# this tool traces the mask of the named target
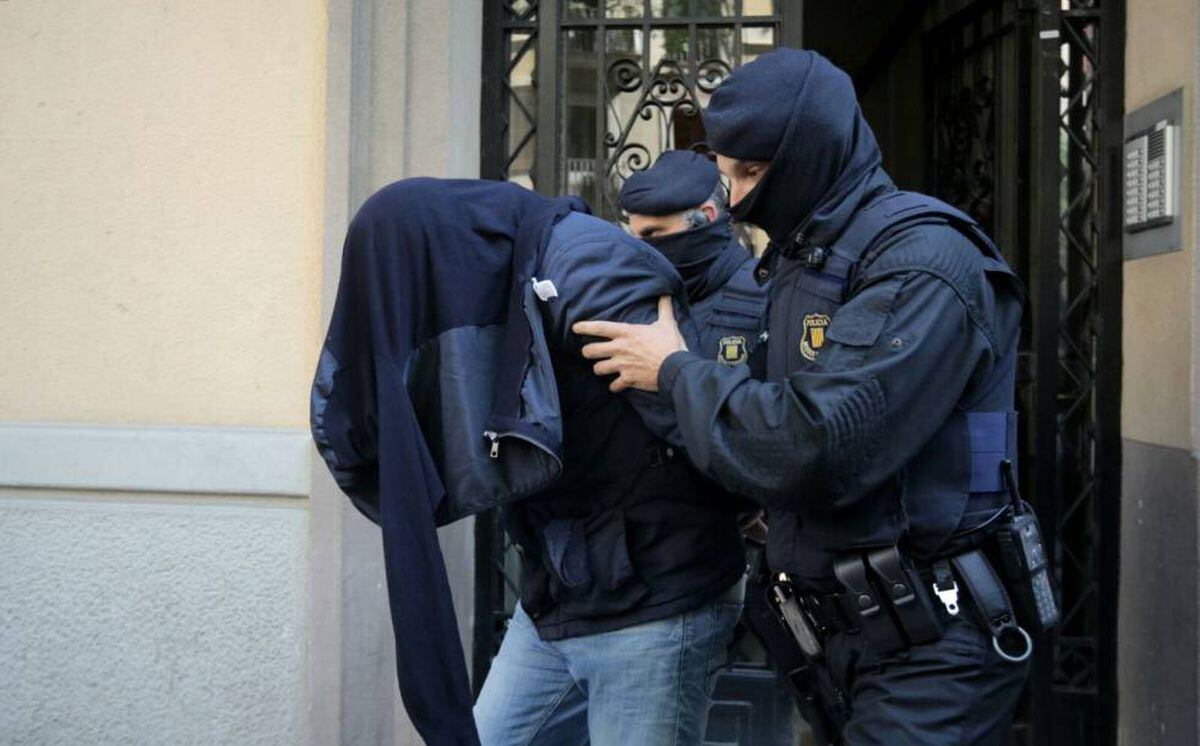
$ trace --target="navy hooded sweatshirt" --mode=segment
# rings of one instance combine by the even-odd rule
[[[439,417],[436,407],[411,399],[406,384],[414,370],[420,375],[437,374],[436,366],[413,366],[421,355],[443,356],[434,347],[484,355],[497,363],[503,357],[501,336],[481,331],[503,328],[508,319],[513,273],[527,272],[551,226],[573,206],[564,200],[548,200],[515,185],[414,179],[391,185],[369,198],[352,221],[345,240],[337,299],[312,391],[313,437],[339,485],[367,517],[381,526],[394,631],[399,683],[405,706],[419,733],[430,744],[477,744],[471,710],[473,702],[455,615],[434,527],[470,510],[450,505],[438,466],[446,461],[439,444],[425,439],[420,420]]]

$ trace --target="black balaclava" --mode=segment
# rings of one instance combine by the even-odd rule
[[[769,168],[755,188],[730,209],[734,218],[763,228],[776,246],[784,247],[794,239],[803,244],[825,245],[836,239],[855,211],[882,193],[896,189],[881,165],[881,155],[874,134],[862,115],[849,77],[821,55],[807,50],[781,48],[763,55],[733,73],[715,92],[703,116],[709,145],[718,153],[741,160],[769,161]]]
[[[716,221],[680,232],[643,239],[666,257],[676,269],[684,281],[689,300],[695,302],[705,297],[724,285],[749,254],[733,241],[729,216],[722,214]]]
[[[671,150],[663,153],[650,168],[633,174],[627,179],[619,194],[618,201],[623,210],[633,214],[657,216],[693,211],[710,198],[719,187],[719,172],[714,162],[704,155],[690,150]],[[662,253],[674,266],[684,280],[689,301],[696,302],[724,285],[749,254],[733,241],[729,217],[723,213],[714,222],[691,226],[681,232],[642,239]]]

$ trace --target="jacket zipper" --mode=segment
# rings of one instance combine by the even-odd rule
[[[498,459],[500,451],[500,438],[512,437],[521,440],[535,447],[551,456],[561,466],[561,459],[542,444],[515,431],[506,431],[500,432],[492,430],[487,430],[482,433],[491,443],[488,456],[492,459]]]

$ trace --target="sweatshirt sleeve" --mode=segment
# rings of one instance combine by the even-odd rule
[[[541,265],[539,279],[553,282],[558,296],[542,304],[548,339],[557,349],[582,357],[581,348],[596,339],[580,337],[571,330],[576,321],[599,320],[646,324],[656,321],[658,299],[664,295],[672,296],[682,332],[689,349],[695,349],[697,344],[682,281],[670,263],[651,247],[606,225],[604,230],[594,230],[550,247]],[[676,446],[683,445],[670,404],[655,394],[630,390],[622,394],[633,406],[647,427],[659,437]]]

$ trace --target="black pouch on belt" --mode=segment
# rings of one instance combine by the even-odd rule
[[[860,630],[872,649],[885,654],[899,651],[905,648],[907,644],[886,607],[881,594],[869,578],[865,558],[856,555],[834,562],[835,575],[846,592],[848,612],[857,615]]]
[[[918,572],[894,546],[870,552],[864,556],[857,555],[840,560],[834,564],[835,575],[847,592],[848,606],[857,613],[861,628],[872,650],[886,654],[938,640],[942,635],[942,627],[927,590]]]

